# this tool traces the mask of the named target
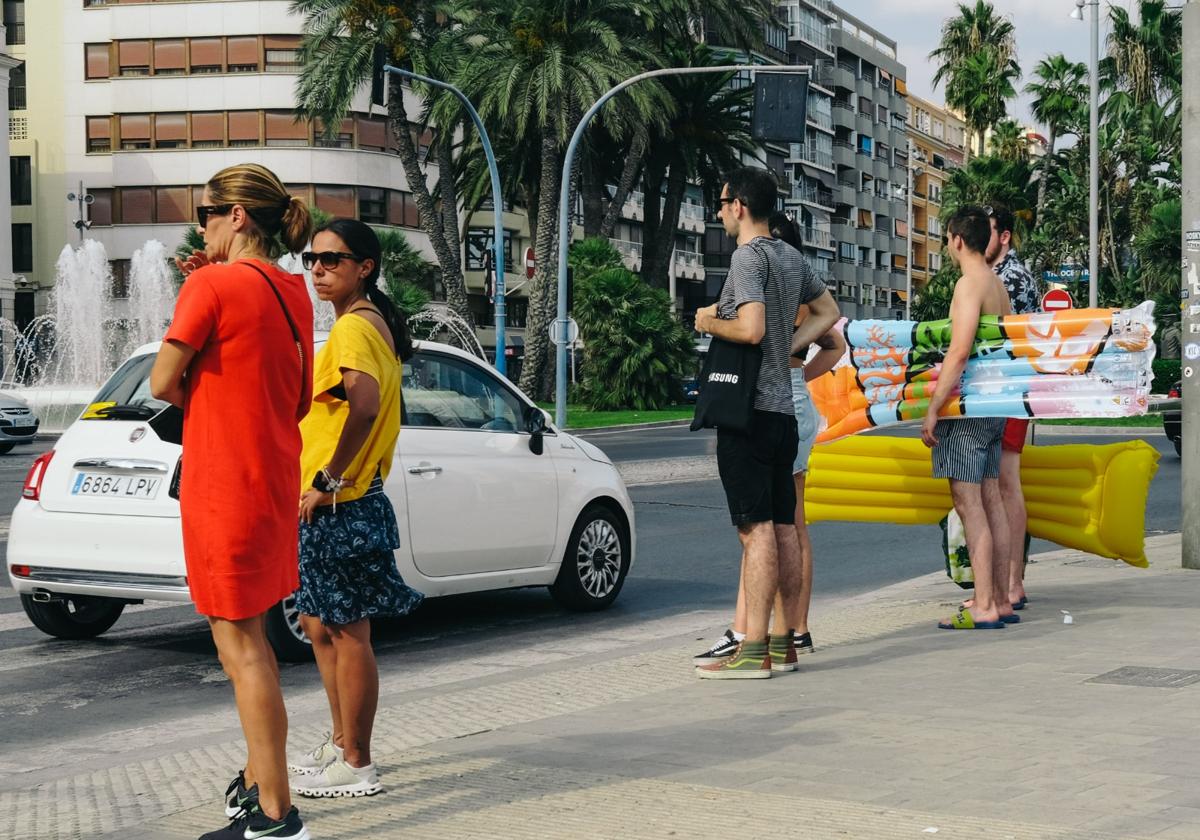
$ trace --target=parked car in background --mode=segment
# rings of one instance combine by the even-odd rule
[[[1182,408],[1162,412],[1163,425],[1165,434],[1173,442],[1177,455],[1181,455]],[[1182,399],[1181,380],[1168,391],[1168,397],[1172,399]]]
[[[39,427],[39,420],[25,401],[14,395],[0,391],[0,454],[6,454],[16,446],[33,442]]]
[[[545,585],[561,604],[576,610],[604,609],[617,598],[635,556],[634,508],[617,469],[599,447],[552,427],[543,411],[486,363],[451,346],[421,341],[416,354],[403,366],[402,431],[385,490],[396,511],[403,546],[394,555],[406,583],[428,596]],[[31,468],[12,518],[7,557],[8,574],[30,620],[46,634],[71,640],[102,635],[117,621],[126,605],[144,600],[189,601],[177,502],[167,492],[182,449],[159,439],[146,421],[166,405],[150,396],[148,380],[158,344],[139,348],[98,392],[92,405]],[[295,660],[312,655],[290,596],[270,611],[267,632],[280,658]],[[240,435],[237,405],[229,406],[228,425],[217,434]]]

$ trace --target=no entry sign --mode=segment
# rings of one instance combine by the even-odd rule
[[[1064,310],[1073,308],[1073,301],[1070,295],[1066,290],[1060,289],[1054,289],[1045,293],[1041,301],[1042,311],[1049,312]]]
[[[525,268],[525,272],[528,279],[532,279],[534,275],[536,266],[535,255],[535,250],[531,247],[527,247],[524,257]]]

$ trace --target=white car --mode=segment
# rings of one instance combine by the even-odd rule
[[[34,441],[40,422],[29,406],[23,399],[8,393],[0,392],[0,454],[7,454],[17,445],[29,444]]]
[[[403,370],[402,425],[395,463],[384,488],[397,513],[402,545],[394,556],[405,581],[427,596],[545,585],[562,605],[579,610],[604,609],[616,599],[634,558],[634,508],[618,471],[598,447],[548,425],[546,415],[513,385],[480,360],[450,346],[423,341]],[[182,449],[159,439],[145,421],[164,405],[150,397],[148,379],[158,344],[140,347],[98,392],[92,405],[31,468],[12,516],[7,562],[10,578],[32,623],[48,635],[73,639],[96,637],[115,624],[125,605],[146,600],[189,601],[178,507],[167,491]],[[270,612],[268,631],[277,653],[286,660],[311,656],[290,597]],[[226,435],[240,434],[236,406],[230,407]]]

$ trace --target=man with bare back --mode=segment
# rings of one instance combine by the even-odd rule
[[[985,207],[967,206],[958,210],[947,224],[948,248],[963,274],[955,285],[950,311],[951,337],[922,428],[922,440],[932,449],[933,477],[949,479],[953,504],[963,524],[975,582],[974,603],[938,625],[942,629],[999,629],[1018,620],[1008,599],[1008,525],[999,485],[1001,445],[1006,419],[969,417],[940,420],[937,414],[953,397],[972,352],[981,316],[1003,316],[1012,312],[1007,291],[985,259],[996,235]]]

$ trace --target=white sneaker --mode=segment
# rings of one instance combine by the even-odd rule
[[[287,766],[288,774],[299,775],[312,775],[320,772],[332,763],[343,758],[343,749],[335,745],[331,732],[319,746],[297,758],[290,760]]]
[[[383,790],[373,763],[360,768],[353,768],[344,759],[339,758],[317,773],[293,776],[289,781],[292,792],[305,797],[354,797],[375,795]]]

